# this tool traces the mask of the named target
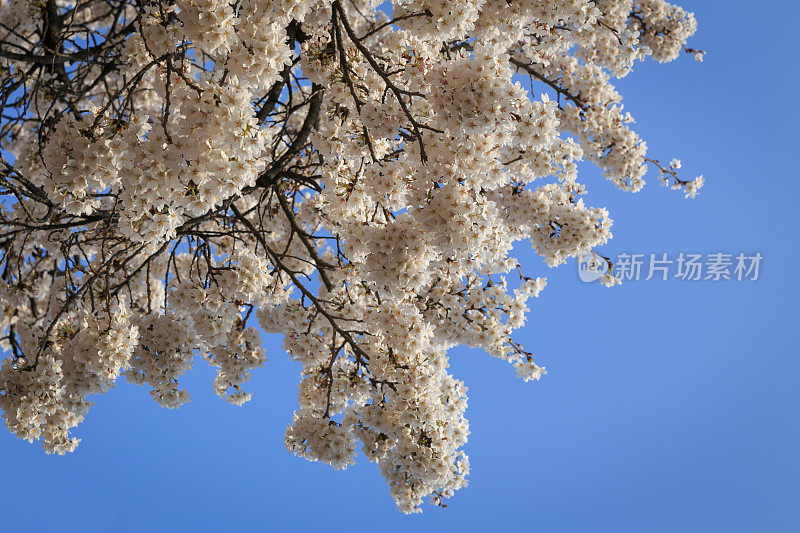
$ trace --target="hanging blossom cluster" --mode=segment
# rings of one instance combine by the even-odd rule
[[[697,27],[694,15],[662,0],[322,0],[0,0],[0,332],[4,357],[0,371],[0,409],[9,432],[59,454],[74,450],[80,440],[73,433],[95,399],[122,378],[145,387],[158,404],[175,409],[190,400],[180,380],[199,357],[217,370],[213,391],[236,406],[251,399],[250,376],[266,359],[259,331],[282,334],[284,349],[301,367],[297,408],[284,435],[287,449],[306,459],[346,469],[360,452],[377,464],[402,512],[419,512],[425,498],[438,505],[467,483],[470,462],[462,450],[468,435],[466,387],[448,372],[448,351],[457,344],[478,347],[509,364],[524,381],[539,380],[546,370],[512,337],[546,280],[527,276],[512,252],[514,242],[525,241],[552,268],[611,239],[610,213],[583,201],[588,186],[578,181],[578,162],[588,160],[622,191],[640,191],[648,166],[655,166],[663,183],[694,198],[704,179],[681,179],[680,162],[651,159],[612,83],[642,60],[672,61],[683,52],[702,60],[703,52],[685,46]]]

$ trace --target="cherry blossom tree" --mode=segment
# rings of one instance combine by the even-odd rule
[[[694,15],[660,0],[230,0],[0,0],[0,140],[3,150],[0,178],[0,330],[5,355],[0,373],[0,406],[9,432],[59,454],[75,450],[79,440],[70,433],[120,377],[145,387],[158,404],[176,409],[190,400],[180,381],[198,357],[216,368],[215,393],[237,406],[251,399],[245,383],[266,358],[259,331],[282,334],[284,351],[301,365],[298,406],[285,433],[285,447],[299,456],[340,469],[354,463],[358,449],[378,465],[400,510],[417,513],[426,498],[439,505],[465,484],[470,462],[461,450],[468,436],[466,387],[448,373],[448,350],[457,345],[479,347],[510,364],[524,381],[538,380],[545,370],[511,335],[524,324],[530,299],[544,289],[545,279],[528,277],[512,253],[514,242],[526,240],[551,268],[609,241],[612,222],[606,209],[585,205],[576,163],[588,159],[623,191],[640,191],[649,165],[665,184],[694,198],[704,179],[679,178],[679,163],[651,160],[611,80],[628,75],[637,60],[672,61],[684,52],[702,60],[703,52],[685,46],[697,27]]]

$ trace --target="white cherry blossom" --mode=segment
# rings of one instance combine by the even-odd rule
[[[390,7],[374,0],[165,0],[102,2],[95,0],[0,0],[0,147],[0,226],[0,407],[8,431],[53,453],[72,452],[79,443],[77,426],[120,378],[145,387],[159,405],[176,409],[190,400],[181,379],[200,360],[216,369],[213,392],[236,406],[261,393],[246,382],[268,358],[258,331],[282,334],[284,352],[301,365],[296,413],[287,413],[286,448],[296,455],[343,470],[363,455],[378,466],[400,511],[419,512],[425,500],[440,505],[466,484],[470,465],[462,449],[469,435],[466,386],[449,372],[449,349],[459,345],[477,347],[504,361],[525,381],[538,381],[548,373],[545,365],[513,339],[547,280],[525,274],[540,265],[522,265],[513,254],[515,242],[528,241],[543,263],[553,268],[606,243],[612,238],[610,212],[590,202],[593,183],[581,181],[578,164],[587,159],[622,191],[640,191],[650,166],[667,186],[695,198],[705,178],[682,178],[677,158],[666,164],[651,158],[612,80],[630,74],[639,60],[674,61],[683,51],[700,60],[705,52],[685,46],[698,27],[693,15],[662,0],[393,0]],[[611,271],[601,279],[608,287],[620,282]]]

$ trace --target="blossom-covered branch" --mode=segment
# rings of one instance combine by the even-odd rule
[[[545,279],[529,277],[511,252],[515,242],[528,240],[546,264],[554,267],[609,241],[612,222],[606,210],[583,203],[587,186],[578,180],[578,163],[585,157],[623,190],[639,191],[649,164],[656,166],[664,181],[694,197],[704,181],[679,177],[677,159],[667,166],[649,156],[611,80],[627,75],[638,60],[672,61],[684,50],[701,60],[704,53],[685,44],[697,28],[693,15],[662,0],[394,0],[391,5],[365,0],[0,0],[0,341],[5,354],[0,373],[0,405],[7,429],[20,438],[40,442],[48,453],[73,451],[80,440],[71,433],[87,414],[94,397],[109,390],[121,376],[148,389],[158,404],[175,409],[190,400],[180,381],[198,357],[215,367],[214,392],[237,406],[251,399],[246,383],[266,359],[259,331],[282,334],[284,351],[301,364],[298,406],[285,433],[285,447],[300,456],[344,469],[355,461],[357,448],[378,465],[400,510],[417,513],[426,497],[439,506],[465,484],[470,464],[462,449],[468,434],[465,386],[448,372],[448,350],[457,345],[475,346],[511,364],[522,380],[538,380],[546,371],[511,334],[524,324],[530,300],[545,287]]]

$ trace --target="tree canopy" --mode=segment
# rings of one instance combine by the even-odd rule
[[[529,277],[513,253],[514,242],[528,240],[547,266],[558,266],[609,241],[612,222],[606,209],[585,204],[577,163],[588,159],[622,191],[640,191],[649,165],[664,184],[694,198],[704,179],[679,177],[680,162],[651,159],[611,81],[629,74],[639,60],[672,61],[684,52],[701,61],[704,52],[685,45],[697,28],[693,14],[659,0],[135,0],[0,0],[0,325],[4,357],[0,374],[0,405],[7,428],[19,438],[40,442],[47,453],[74,451],[80,439],[70,434],[88,413],[94,397],[109,390],[121,376],[146,388],[158,404],[175,409],[190,400],[180,381],[198,357],[216,368],[215,393],[237,406],[249,401],[248,378],[266,360],[259,330],[283,334],[283,349],[301,365],[297,410],[285,432],[285,447],[299,456],[343,469],[355,461],[358,449],[378,465],[400,510],[418,513],[425,498],[439,505],[465,484],[470,462],[461,449],[468,437],[466,387],[448,373],[448,350],[457,345],[478,347],[512,365],[522,380],[538,380],[546,371],[511,334],[524,324],[530,301],[545,287],[545,279]],[[617,284],[611,268],[602,283]]]

